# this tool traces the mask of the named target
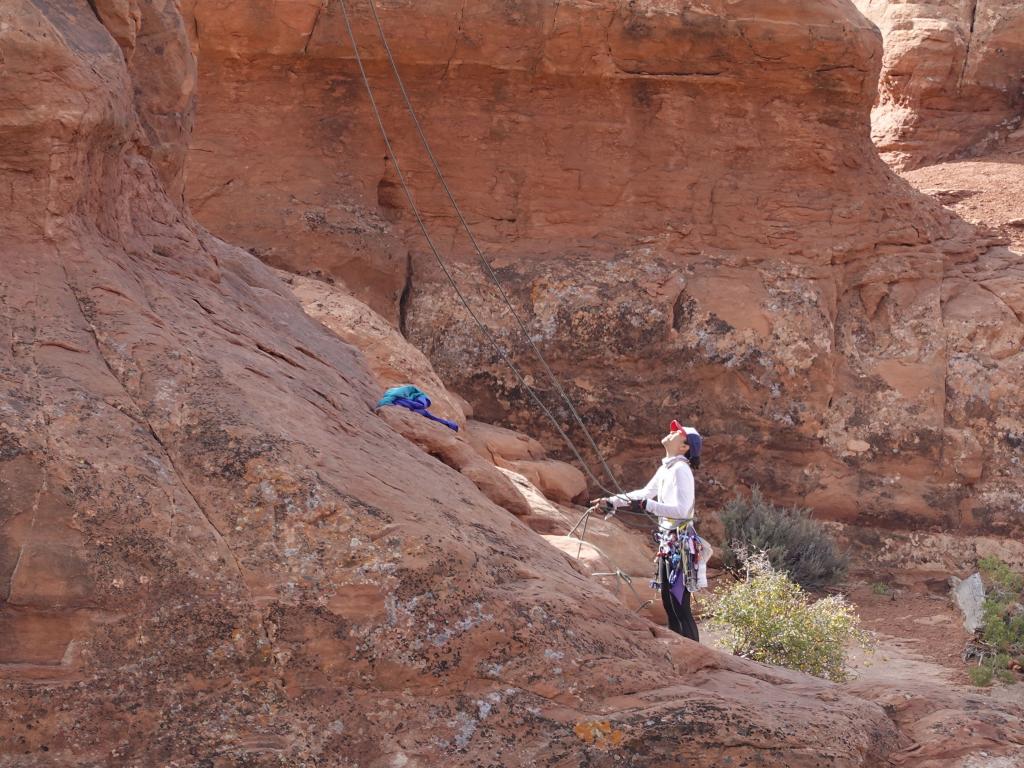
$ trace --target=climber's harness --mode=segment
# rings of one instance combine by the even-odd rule
[[[697,569],[701,555],[701,543],[693,524],[693,517],[687,517],[668,528],[662,528],[654,534],[657,551],[655,558],[656,570],[650,587],[661,590],[663,574],[668,586],[672,587],[681,576],[684,580],[685,589],[692,593],[698,589]]]

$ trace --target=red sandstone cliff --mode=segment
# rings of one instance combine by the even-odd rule
[[[1024,119],[1024,6],[1014,0],[933,0],[913,3],[900,0],[855,0],[864,14],[879,26],[884,36],[884,55],[877,103],[873,113],[873,134],[881,152],[894,167],[910,169],[963,154],[977,154],[998,144],[1010,133],[1020,128]]]
[[[189,54],[180,35],[161,36],[153,55],[126,65],[124,27],[80,0],[15,0],[0,7],[0,188],[4,191],[0,372],[0,688],[4,708],[0,760],[9,765],[565,766],[761,763],[769,765],[875,765],[897,745],[894,727],[881,708],[821,682],[733,659],[658,633],[571,569],[563,557],[459,475],[402,438],[370,410],[378,392],[360,354],[306,314],[271,269],[197,227],[175,198],[180,137],[187,133],[188,110],[158,110],[166,120],[148,123],[147,105],[163,102],[162,84],[181,96]],[[156,0],[128,3],[138,41],[147,39],[147,18],[173,19],[173,6]]]
[[[1024,309],[1014,266],[1021,261],[894,176],[878,158],[868,131],[883,50],[880,34],[849,2],[582,3],[474,4],[434,1],[381,7],[383,22],[437,155],[514,302],[627,484],[641,482],[654,455],[649,445],[671,416],[694,422],[710,437],[702,490],[709,505],[744,485],[759,484],[777,498],[806,504],[832,519],[886,527],[1019,534],[1023,413],[1019,390]],[[194,1],[202,96],[190,165],[190,198],[199,220],[275,265],[337,277],[398,323],[477,413],[540,434],[547,428],[517,383],[467,320],[416,231],[368,110],[336,4]],[[539,369],[479,271],[416,142],[364,4],[353,3],[355,24],[382,107],[429,225],[486,318],[540,384]]]

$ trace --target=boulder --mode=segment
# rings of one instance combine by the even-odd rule
[[[954,602],[963,614],[965,630],[974,633],[984,625],[983,610],[985,595],[985,588],[980,573],[976,572],[966,579],[952,582],[952,594]]]
[[[542,445],[536,440],[522,433],[496,425],[471,420],[467,425],[466,436],[475,449],[485,458],[496,464],[503,462],[507,463],[524,460],[535,460],[544,459],[546,452]]]
[[[545,496],[555,502],[568,503],[581,503],[587,501],[587,482],[582,472],[571,465],[564,462],[550,459],[524,460],[508,462],[509,467],[527,478],[532,483],[539,488]]]

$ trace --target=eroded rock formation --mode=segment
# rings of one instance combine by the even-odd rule
[[[759,484],[777,499],[810,505],[821,515],[860,525],[1018,534],[1023,529],[1016,500],[1022,480],[1016,435],[1024,432],[1024,412],[1016,393],[1024,328],[1016,276],[991,280],[1001,261],[989,238],[896,178],[878,158],[868,131],[882,56],[881,36],[850,2],[782,3],[477,3],[436,1],[379,8],[396,57],[441,165],[515,305],[626,484],[643,482],[657,453],[655,440],[673,416],[698,424],[709,438],[701,492],[708,507],[743,485]],[[516,380],[469,320],[417,233],[368,109],[336,2],[253,3],[195,0],[202,91],[190,195],[200,220],[279,265],[331,273],[399,324],[484,421],[499,420],[559,444]],[[476,308],[554,406],[557,401],[510,316],[484,278],[415,139],[364,2],[349,4],[380,103],[429,226]]]
[[[873,115],[873,134],[881,152],[896,168],[910,169],[966,153],[973,155],[995,146],[1024,121],[1024,7],[1014,0],[930,0],[924,3],[901,0],[854,0],[863,13],[878,25],[884,36],[885,51],[877,103]]]
[[[379,392],[360,354],[303,312],[286,285],[254,257],[205,233],[173,199],[174,178],[150,152],[135,91],[140,83],[175,79],[171,71],[131,72],[117,43],[124,29],[79,0],[14,0],[0,7],[0,179],[9,203],[0,212],[4,238],[0,364],[0,695],[3,701],[2,760],[15,765],[529,765],[707,765],[749,762],[793,766],[875,765],[897,747],[896,730],[881,708],[821,682],[728,657],[675,638],[654,637],[650,625],[570,568],[564,557],[460,475],[409,443],[370,411]],[[160,0],[128,3],[138,38]],[[160,68],[188,57],[180,46],[143,66]]]

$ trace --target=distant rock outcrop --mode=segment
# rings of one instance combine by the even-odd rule
[[[1016,0],[927,0],[921,3],[904,0],[854,0],[862,12],[880,27],[884,37],[884,55],[877,103],[873,112],[873,137],[881,152],[895,168],[910,169],[963,155],[977,154],[993,147],[1024,122],[1024,6]]]
[[[963,614],[965,629],[969,632],[973,633],[980,629],[984,624],[983,610],[985,597],[985,588],[980,573],[976,572],[962,581],[953,576],[952,591],[953,600]]]

